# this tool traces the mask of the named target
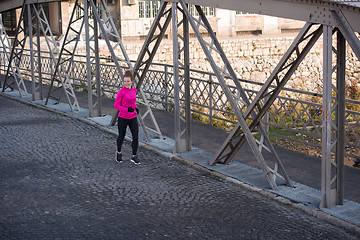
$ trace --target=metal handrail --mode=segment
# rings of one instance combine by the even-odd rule
[[[269,114],[269,121],[264,121],[267,125],[305,135],[312,138],[321,139],[321,117],[320,119],[322,104],[306,100],[314,97],[319,98],[319,103],[322,98],[322,93],[311,92],[297,89],[284,88],[282,93],[299,94],[303,96],[300,100],[283,95],[278,97],[271,108],[276,111]],[[223,121],[225,125],[231,125],[235,124],[236,118],[230,119],[234,115],[231,111],[229,104],[221,92],[221,88],[216,80],[215,74],[199,70],[191,69],[190,79],[192,96],[191,97],[192,114],[198,114],[208,119],[208,124],[214,125],[214,121]],[[159,63],[153,63],[145,78],[143,86],[143,90],[153,108],[169,111],[173,109],[174,98],[172,81],[173,73],[172,65]],[[110,58],[101,57],[102,85],[103,94],[113,98],[122,84],[120,77],[115,70],[115,66]],[[360,113],[346,108],[346,117],[345,124],[347,127],[345,142],[346,147],[360,148],[360,132],[356,132],[360,127]],[[72,71],[69,75],[72,79],[74,89],[79,89],[86,87],[87,83],[85,71],[86,66],[85,61],[85,56],[81,55],[76,55],[73,62]],[[248,94],[250,101],[257,92],[254,88],[259,88],[264,84],[258,82],[242,79],[238,79],[242,85],[248,85],[251,87],[244,87],[244,91]],[[42,71],[44,83],[51,80],[51,72],[49,68],[50,57],[46,57],[47,52],[42,52]],[[20,67],[25,79],[30,79],[29,58],[28,50],[25,49]],[[314,147],[321,147],[320,143],[316,144],[304,141],[279,134],[269,132],[274,135],[293,141],[299,142]],[[285,119],[280,115],[283,114],[292,123],[290,127],[285,125],[284,121],[276,122],[275,118]],[[347,104],[360,105],[360,101],[350,99],[346,99]],[[0,70],[5,70],[6,64],[2,60]],[[346,152],[347,156],[359,157],[350,152]],[[301,122],[296,123],[289,117],[293,114],[294,119]],[[229,86],[231,90],[236,90],[235,86]],[[308,118],[308,121],[303,122],[302,117]],[[280,102],[285,102],[288,106],[284,106]],[[309,129],[317,130],[312,133]],[[119,58],[120,63],[125,61]],[[302,108],[296,107],[301,104]],[[3,54],[0,47],[0,54]],[[180,102],[185,100],[180,98]],[[123,69],[127,68],[125,64]],[[353,141],[348,140],[351,137]],[[314,120],[317,116],[318,120]],[[200,100],[202,98],[207,100]],[[307,124],[310,126],[303,126]]]

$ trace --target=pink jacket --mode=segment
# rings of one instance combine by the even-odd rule
[[[136,101],[136,99],[137,89],[132,87],[133,88],[129,89],[125,87],[123,87],[123,88],[119,90],[116,96],[114,107],[115,109],[119,110],[118,118],[119,117],[126,119],[131,119],[137,117],[137,112],[136,114],[135,108],[137,108]],[[134,110],[134,112],[128,112],[128,107],[132,107]]]

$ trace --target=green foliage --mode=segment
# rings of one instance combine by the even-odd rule
[[[76,91],[79,91],[87,93],[88,91],[87,87],[83,81],[80,81],[80,85],[76,85],[75,88]]]
[[[192,117],[193,119],[204,123],[209,124],[210,122],[209,118],[207,117],[203,114],[201,113],[204,113],[204,108],[200,106],[195,106],[194,108],[193,106],[193,110]],[[196,111],[198,112],[194,112],[194,110]]]

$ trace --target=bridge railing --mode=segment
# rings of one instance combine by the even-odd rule
[[[269,112],[264,120],[264,124],[270,129],[270,134],[275,141],[282,141],[282,144],[292,146],[294,142],[298,143],[295,149],[313,154],[314,149],[320,155],[322,131],[322,94],[294,89],[285,88],[273,104]],[[226,98],[214,74],[207,72],[192,69],[190,74],[191,110],[193,118],[213,126],[229,129],[236,124],[236,119]],[[173,70],[172,65],[154,63],[147,73],[142,88],[153,108],[169,111],[174,111],[174,101]],[[360,157],[360,101],[346,99],[345,134],[346,157]],[[122,86],[122,82],[111,59],[101,57],[101,70],[102,93],[110,98],[114,98],[117,92]],[[68,74],[73,81],[74,89],[80,91],[87,88],[85,56],[77,55]],[[254,81],[238,79],[249,97],[250,101],[256,96],[257,90],[261,88],[262,84]],[[42,65],[42,76],[44,84],[48,84],[51,78],[52,68],[50,58],[43,52]],[[25,50],[20,67],[25,77],[30,79],[30,59],[29,52]],[[5,72],[7,66],[1,60],[1,71]],[[184,103],[184,96],[180,92],[180,102]],[[125,70],[127,65],[120,60],[121,64]],[[236,91],[235,86],[230,86],[231,90]],[[182,84],[179,89],[185,89]]]

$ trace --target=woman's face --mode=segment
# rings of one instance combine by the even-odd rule
[[[124,77],[124,81],[123,79],[124,83],[124,86],[129,89],[131,88],[132,82],[130,77]]]

